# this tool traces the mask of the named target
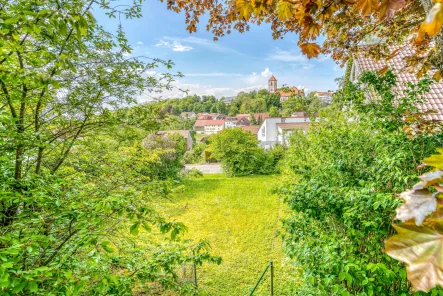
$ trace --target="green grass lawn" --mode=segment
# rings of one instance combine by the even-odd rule
[[[162,211],[168,218],[183,222],[189,228],[184,237],[197,241],[205,238],[212,246],[211,254],[223,257],[222,265],[208,264],[197,269],[199,287],[206,295],[248,295],[268,263],[272,259],[275,266],[274,295],[291,295],[296,281],[294,268],[284,255],[279,234],[281,226],[280,219],[287,213],[287,208],[279,198],[272,193],[272,189],[279,181],[279,176],[262,176],[229,178],[222,175],[207,175],[202,178],[185,181],[185,188],[180,192],[174,194],[171,201],[161,205]],[[254,295],[269,295],[270,280],[268,274]]]

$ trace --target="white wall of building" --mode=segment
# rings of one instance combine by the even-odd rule
[[[280,118],[269,118],[265,119],[258,132],[258,140],[261,142],[278,142],[278,130],[277,123],[297,123],[310,122],[309,118],[282,117]]]
[[[207,134],[213,134],[217,133],[222,130],[223,130],[224,126],[223,124],[219,125],[206,125],[204,128],[204,133]]]

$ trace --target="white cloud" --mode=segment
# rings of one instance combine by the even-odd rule
[[[172,90],[166,90],[160,93],[145,93],[137,98],[139,102],[144,102],[151,101],[155,99],[177,98],[181,98],[185,97],[189,95],[213,95],[218,98],[229,96],[234,96],[243,91],[248,92],[255,90],[265,89],[267,86],[262,84],[258,84],[245,87],[215,87],[211,85],[202,84],[198,84],[183,83],[179,81],[174,81]],[[184,90],[188,90],[188,93],[184,92]]]
[[[308,64],[307,64],[302,67],[302,68],[306,70],[313,68],[315,66]]]
[[[152,46],[159,47],[170,47],[170,43],[166,41],[162,40],[161,40],[156,44]]]
[[[176,42],[174,41],[185,43],[201,46],[213,51],[223,53],[233,53],[238,54],[244,56],[248,56],[232,48],[221,45],[219,41],[214,41],[209,39],[194,37],[192,36],[184,38],[180,38],[167,36],[164,36],[163,39],[166,40]]]
[[[267,79],[272,76],[272,73],[268,67],[266,69],[258,74],[257,72],[253,72],[249,75],[247,76],[245,80],[248,85],[257,85],[257,84],[261,85],[265,85],[266,82],[267,84]]]
[[[174,41],[172,48],[173,51],[184,52],[185,52],[189,51],[193,49],[193,47],[189,46],[183,45],[177,41]]]
[[[267,55],[267,60],[272,60],[286,62],[295,62],[304,63],[308,61],[308,59],[300,53],[293,51],[288,51],[277,49]]]
[[[125,52],[122,54],[125,58],[126,57],[132,56],[132,54],[127,52]]]
[[[138,41],[137,44],[138,45],[143,45],[143,42],[142,41]]]
[[[238,77],[245,76],[244,74],[236,73],[231,73],[215,72],[209,73],[184,73],[185,77]]]
[[[270,68],[266,68],[262,73],[261,71],[261,76],[265,78],[271,77],[272,76],[272,72],[268,69]]]
[[[193,49],[193,47],[185,45],[183,45],[178,41],[173,41],[173,43],[171,43],[162,39],[156,44],[152,46],[159,47],[170,48],[174,51],[179,52],[185,52],[189,51]]]

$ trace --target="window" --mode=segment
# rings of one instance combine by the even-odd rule
[[[266,133],[265,130],[265,126],[263,126],[262,131],[262,135],[264,138]]]
[[[282,118],[281,121],[283,123],[285,123],[286,119],[287,118]]]

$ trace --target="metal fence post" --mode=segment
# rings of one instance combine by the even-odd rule
[[[274,266],[272,261],[270,261],[271,275],[271,296],[275,295],[274,294],[274,281],[273,283],[274,277]]]
[[[194,278],[195,288],[198,288],[197,277],[197,271],[195,261],[193,264],[194,274]]]

